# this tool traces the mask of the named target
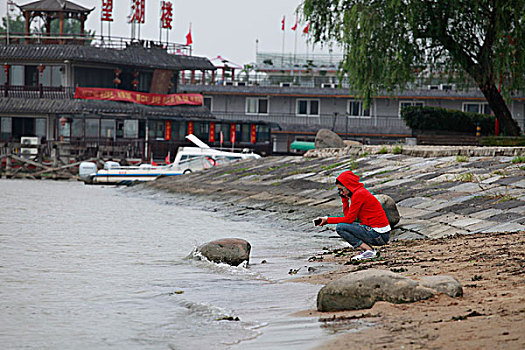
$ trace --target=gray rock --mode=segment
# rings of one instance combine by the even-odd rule
[[[437,276],[427,276],[420,279],[420,285],[437,291],[438,292],[446,294],[452,297],[460,297],[463,295],[463,291],[462,286],[458,280],[451,276],[443,275],[439,275]]]
[[[386,214],[389,221],[390,225],[392,228],[399,223],[400,219],[400,215],[397,206],[395,202],[390,196],[382,194],[380,194],[375,196],[381,204]]]
[[[430,298],[435,294],[434,290],[421,286],[418,282],[411,279],[389,271],[372,269],[352,273],[340,279],[331,282],[321,289],[318,294],[317,301],[317,309],[320,311],[337,311],[363,309],[372,307],[376,301],[387,301],[393,303],[402,303],[413,302]]]
[[[226,238],[207,243],[199,247],[198,251],[209,260],[218,263],[225,263],[233,266],[237,266],[245,261],[249,262],[249,257],[251,249],[250,243],[242,239],[234,238]]]
[[[340,136],[330,130],[326,129],[320,129],[317,133],[315,140],[315,149],[334,148],[345,148],[346,146],[344,142]]]

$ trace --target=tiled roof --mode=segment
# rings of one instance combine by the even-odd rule
[[[179,118],[192,118],[215,119],[206,107],[202,106],[181,106],[159,107],[149,106],[132,103],[118,102],[114,101],[67,99],[34,99],[12,98],[0,98],[0,113],[5,114],[13,113],[14,114],[80,114],[84,113],[103,114],[124,114],[144,116],[153,116]]]
[[[123,66],[127,65],[157,69],[182,70],[210,70],[215,68],[207,58],[201,57],[168,54],[163,48],[146,48],[142,46],[130,46],[123,50],[77,45],[56,45],[34,44],[15,44],[5,45],[0,45],[0,60],[12,64],[18,62],[32,62],[37,63],[52,62],[69,60],[74,63],[108,64],[118,66]]]
[[[76,4],[69,1],[61,0],[40,0],[42,1],[37,1],[29,3],[25,5],[17,6],[23,11],[31,10],[42,11],[57,11],[80,12],[89,12],[93,10],[88,9]]]

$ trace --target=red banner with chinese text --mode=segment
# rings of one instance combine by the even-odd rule
[[[161,28],[166,29],[172,29],[173,13],[173,7],[171,2],[167,1],[162,1],[161,12],[162,10],[161,21]]]
[[[189,121],[188,124],[188,135],[191,134],[195,133],[194,132],[194,125],[193,121]]]
[[[101,13],[101,21],[105,21],[112,22],[113,20],[112,16],[113,8],[113,0],[102,0]]]
[[[165,140],[169,141],[170,139],[171,141],[171,121],[166,121],[165,124]]]
[[[215,126],[216,126],[214,122],[210,122],[209,129],[209,141],[210,143],[214,143],[215,141]]]
[[[251,126],[250,139],[251,143],[255,144],[256,142],[256,126],[255,124],[251,124]]]
[[[74,98],[92,100],[105,100],[129,102],[141,104],[145,105],[160,106],[191,105],[203,105],[203,95],[199,94],[170,94],[166,95],[140,92],[116,89],[108,88],[87,88],[77,87]]]
[[[132,0],[131,8],[130,23],[137,23],[144,24],[145,22],[145,0]]]

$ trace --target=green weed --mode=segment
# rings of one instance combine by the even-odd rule
[[[525,163],[525,156],[515,156],[517,157],[513,158],[511,162],[514,164],[519,163]]]
[[[469,159],[469,157],[465,156],[458,155],[457,157],[456,155],[456,161],[459,162],[467,162]]]
[[[392,149],[392,154],[401,154],[403,150],[402,145],[395,145]]]
[[[475,178],[473,174],[470,172],[466,172],[468,173],[459,174],[455,176],[457,181],[466,182],[473,182]]]
[[[384,154],[388,153],[388,150],[386,146],[382,146],[380,150],[379,149],[379,154]]]

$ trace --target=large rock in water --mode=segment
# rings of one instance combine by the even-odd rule
[[[390,196],[382,194],[378,194],[380,195],[375,195],[375,196],[378,200],[382,206],[387,216],[390,226],[393,228],[399,223],[400,219],[400,215],[395,202]]]
[[[334,148],[345,148],[346,146],[344,142],[340,136],[330,130],[326,129],[320,129],[317,133],[315,140],[315,149]]]
[[[413,302],[430,298],[435,294],[435,291],[421,285],[416,281],[398,274],[389,271],[372,269],[352,273],[328,284],[319,291],[317,299],[317,309],[320,311],[337,311],[363,309],[372,307],[376,301],[385,301],[393,303],[402,303]]]
[[[251,249],[250,243],[245,240],[236,238],[226,238],[210,242],[203,245],[198,248],[198,251],[209,260],[218,263],[225,263],[233,266],[237,266],[245,261],[249,262],[249,257]]]

